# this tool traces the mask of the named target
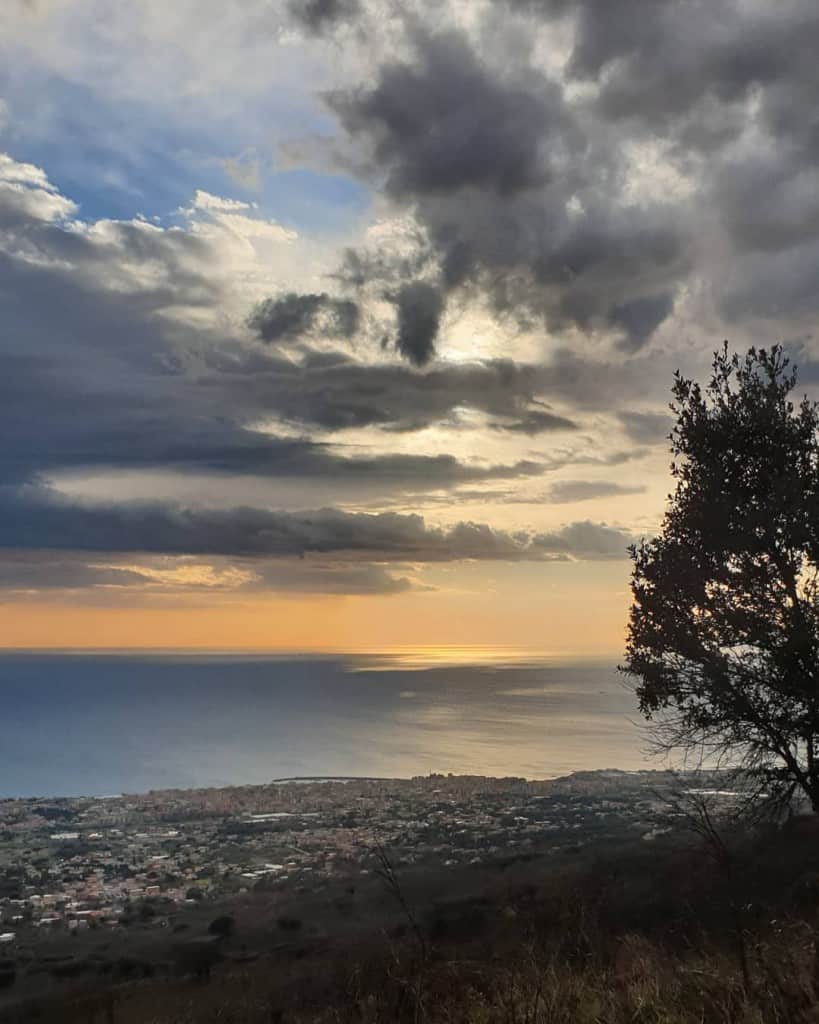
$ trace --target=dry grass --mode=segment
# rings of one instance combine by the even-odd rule
[[[589,956],[584,963],[560,960],[521,946],[517,956],[496,961],[442,959],[423,964],[409,955],[373,959],[365,963],[315,962],[298,974],[285,976],[282,971],[260,963],[249,969],[224,971],[207,984],[184,981],[160,982],[63,1002],[58,1010],[24,1018],[79,1024],[302,1024],[389,1024],[402,1021],[435,1024],[642,1024],[674,1024],[788,1022],[792,1024],[819,1021],[819,1004],[814,979],[812,938],[794,927],[785,941],[757,949],[753,984],[746,988],[737,961],[720,949],[676,957],[639,935],[624,935],[609,963]]]

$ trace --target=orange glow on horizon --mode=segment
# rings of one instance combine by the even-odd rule
[[[495,648],[566,655],[617,655],[624,648],[627,595],[607,587],[584,585],[578,580],[577,587],[531,589],[478,593],[439,592],[388,596],[268,597],[190,605],[95,605],[74,603],[24,601],[0,605],[0,648],[75,649],[171,649],[342,652],[386,651],[405,647],[409,651],[425,650],[427,661],[439,650],[444,661],[450,648],[470,648],[475,654]]]

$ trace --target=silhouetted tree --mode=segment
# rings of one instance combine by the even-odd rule
[[[676,424],[670,436],[676,485],[658,537],[633,547],[632,605],[624,671],[636,677],[641,712],[650,720],[660,749],[681,748],[704,763],[736,765],[770,791],[776,790],[788,796],[800,787],[818,811],[819,803],[819,410],[806,399],[796,406],[789,398],[797,379],[781,347],[749,351],[743,358],[728,354],[727,344],[714,358],[713,377],[705,388],[677,373],[674,385]]]

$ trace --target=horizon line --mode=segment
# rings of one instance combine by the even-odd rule
[[[23,654],[111,654],[159,654],[238,655],[249,654],[310,657],[366,656],[371,657],[386,656],[431,655],[438,654],[444,658],[448,655],[467,654],[488,656],[499,655],[545,659],[568,658],[605,659],[622,656],[622,649],[585,651],[545,649],[523,645],[499,644],[416,644],[333,647],[235,646],[139,645],[135,646],[93,645],[16,645],[0,643],[0,655]]]

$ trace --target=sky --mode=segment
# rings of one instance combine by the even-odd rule
[[[716,348],[785,343],[810,394],[819,380],[819,61],[819,9],[814,0],[401,0],[133,0],[3,0],[0,23],[0,645],[8,647],[182,647],[355,650],[403,646],[498,645],[567,654],[617,654],[623,646],[629,597],[629,544],[658,530],[669,489],[670,388],[675,370],[702,380]]]

